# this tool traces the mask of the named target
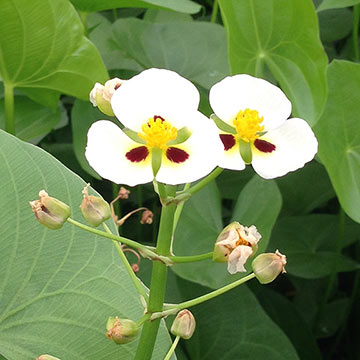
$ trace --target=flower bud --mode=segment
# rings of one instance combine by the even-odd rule
[[[88,189],[91,184],[87,184],[83,190],[83,199],[80,208],[83,216],[87,222],[93,226],[97,227],[106,220],[110,218],[111,214],[110,208],[108,203],[100,197],[96,197],[88,194]]]
[[[285,266],[287,262],[286,260],[286,256],[281,254],[277,249],[275,253],[265,253],[261,254],[254,259],[252,263],[252,268],[254,273],[256,277],[260,283],[265,284],[272,282],[280,273],[285,273]]]
[[[46,354],[42,355],[41,355],[35,360],[60,360],[59,358]]]
[[[107,333],[106,331],[106,336],[117,344],[124,344],[128,343],[132,341],[137,337],[139,330],[138,325],[133,321],[129,319],[120,319],[116,316],[117,317],[109,317],[106,327]]]
[[[213,255],[213,261],[218,262],[227,262],[228,260],[228,256],[231,252],[228,246],[222,246],[222,242],[225,241],[237,241],[238,237],[238,233],[236,229],[238,228],[239,223],[237,222],[233,222],[227,226],[222,230],[217,239],[215,245]]]
[[[89,97],[90,97],[90,101],[95,108],[97,106],[103,113],[110,116],[114,116],[114,114],[111,105],[111,98],[114,93],[121,85],[124,81],[118,78],[114,78],[106,82],[104,86],[99,83],[95,83],[94,87],[91,91]]]
[[[151,211],[147,209],[148,210],[145,210],[142,214],[142,216],[140,222],[142,224],[152,224],[153,220],[153,215],[152,211]]]
[[[29,203],[38,221],[43,225],[51,229],[57,229],[61,228],[71,214],[71,211],[69,206],[59,200],[49,196],[44,190],[40,190],[39,195],[40,199],[38,200],[30,201]]]
[[[171,333],[176,336],[179,336],[184,339],[190,339],[192,336],[195,330],[196,323],[195,319],[193,315],[189,310],[185,309],[179,312],[176,317],[172,325],[171,329]]]

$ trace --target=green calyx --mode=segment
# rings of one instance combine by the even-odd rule
[[[155,178],[161,166],[162,158],[162,150],[159,148],[154,148],[151,150],[152,164],[152,168],[154,176]]]
[[[177,131],[177,135],[176,139],[172,140],[167,143],[168,146],[177,145],[182,143],[186,141],[191,135],[192,134],[189,128],[187,127],[183,127]]]
[[[210,117],[210,119],[214,121],[217,127],[221,130],[227,133],[236,135],[237,133],[236,129],[223,121],[217,115],[213,114]]]
[[[239,149],[241,157],[245,163],[246,165],[251,164],[252,158],[251,142],[246,142],[240,139],[239,142]]]

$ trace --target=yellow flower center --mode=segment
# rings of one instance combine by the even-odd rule
[[[236,243],[236,247],[242,245],[244,245],[252,247],[251,243],[241,237],[240,232],[237,228],[236,231],[238,235],[238,239]]]
[[[260,117],[257,110],[252,110],[247,108],[243,112],[242,110],[238,113],[233,121],[233,123],[239,136],[243,141],[248,142],[253,141],[259,137],[259,133],[264,130],[264,126],[259,125],[263,122],[264,118]]]
[[[142,125],[142,132],[139,132],[138,135],[141,139],[145,140],[147,147],[152,148],[159,148],[163,150],[167,147],[168,142],[177,138],[177,129],[171,125],[159,116],[155,116],[149,119],[148,122]]]

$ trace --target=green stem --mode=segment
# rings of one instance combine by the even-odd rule
[[[113,10],[112,8],[113,18],[115,22],[118,18],[117,11],[117,10],[115,7]]]
[[[117,241],[113,240],[114,246],[115,246],[122,261],[125,267],[125,268],[129,275],[139,294],[144,297],[145,301],[146,300],[148,299],[148,295],[143,285],[138,277],[136,276],[123,251],[120,244]],[[104,229],[107,233],[112,234],[112,233],[108,226],[104,223],[103,224]]]
[[[72,218],[68,218],[67,221],[68,222],[82,229],[97,235],[113,240],[117,242],[123,243],[133,248],[135,248],[144,251],[148,253],[149,252],[149,248],[148,247],[134,241],[121,236],[119,236],[99,230],[78,222]]]
[[[218,12],[219,4],[218,6],[218,2],[219,1],[215,0],[214,1],[212,12],[211,19],[211,23],[216,23]]]
[[[200,261],[208,259],[211,259],[213,255],[213,252],[208,252],[210,253],[199,254],[201,255],[185,256],[169,256],[169,259],[175,263],[186,263]]]
[[[79,11],[80,18],[83,25],[84,31],[84,36],[86,36],[87,38],[88,34],[87,17],[88,13],[83,11]]]
[[[173,233],[175,233],[176,228],[182,211],[185,203],[185,201],[182,201],[177,207],[175,212],[174,221]],[[191,184],[190,183],[186,183],[183,190],[185,192],[189,189]]]
[[[166,265],[158,261],[154,261],[153,265],[150,289],[148,312],[151,313],[162,311],[165,296],[167,273],[168,269]],[[171,241],[173,233],[173,228],[174,216],[176,208],[175,203],[168,206],[163,206],[161,214],[159,230],[156,251],[158,255],[165,256],[170,256],[170,251]],[[160,323],[160,319],[146,322],[143,327],[135,358],[135,360],[149,360],[151,359]],[[169,188],[169,196],[173,196],[176,190],[175,188]]]
[[[176,336],[176,337],[172,345],[164,359],[165,360],[170,360],[170,359],[176,348],[180,339],[180,336]]]
[[[218,167],[214,170],[207,176],[201,180],[193,186],[187,190],[183,192],[186,193],[193,195],[200,190],[205,186],[208,184],[222,173],[224,169],[219,167]]]
[[[151,314],[145,314],[135,323],[139,326],[140,326],[148,320],[149,320],[149,319],[151,316]]]
[[[360,5],[355,5],[353,8],[353,31],[352,36],[354,53],[354,57],[356,62],[359,62],[360,59],[359,54],[358,35],[359,27],[360,9]]]
[[[6,82],[4,82],[4,93],[5,115],[5,131],[13,135],[17,134],[16,133],[15,129],[14,112],[14,89],[12,85],[10,85]]]
[[[323,298],[321,302],[315,319],[314,326],[314,330],[317,331],[320,329],[320,324],[327,302],[329,298],[335,282],[337,277],[338,264],[338,260],[337,260],[339,256],[337,256],[335,262],[334,260],[332,272],[330,275],[328,284]],[[343,244],[344,235],[345,229],[345,214],[344,210],[340,207],[339,216],[338,235],[337,237],[335,253],[336,255],[340,255]]]
[[[194,299],[177,304],[173,306],[171,312],[173,309],[180,310],[194,306],[218,296],[244,283],[254,278],[256,274],[252,273],[234,282],[223,287],[213,291],[209,293]]]

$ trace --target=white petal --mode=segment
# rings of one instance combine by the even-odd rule
[[[153,180],[153,175],[151,165],[151,157],[141,162],[137,163],[129,161],[125,156],[127,152],[136,147],[141,146],[130,139],[125,135],[117,125],[109,121],[101,120],[93,124],[88,131],[88,140],[85,155],[91,167],[101,176],[116,183],[125,184],[132,186],[149,182]]]
[[[237,272],[246,272],[246,270],[244,266],[247,260],[253,252],[251,247],[249,246],[242,245],[238,246],[233,250],[229,256],[228,261],[228,271],[230,274],[234,274]]]
[[[209,174],[218,164],[223,151],[223,145],[218,135],[218,131],[216,126],[213,122],[198,111],[193,112],[185,115],[188,119],[191,119],[191,128],[192,134],[188,140],[181,144],[174,146],[185,151],[189,154],[189,158],[182,163],[176,163],[172,162],[164,156],[161,167],[156,177],[159,182],[173,185],[195,181]]]
[[[210,104],[215,114],[224,121],[233,126],[233,120],[240,110],[244,110],[247,108],[258,111],[259,115],[265,117],[262,123],[265,127],[265,130],[273,129],[279,126],[290,116],[291,110],[291,104],[284,93],[279,88],[267,81],[244,74],[239,74],[224,79],[216,84],[211,88],[209,96]]]
[[[245,168],[245,164],[240,154],[239,149],[239,144],[237,141],[234,146],[230,149],[226,151],[223,149],[222,157],[220,159],[218,166],[225,169],[238,170],[244,170]]]
[[[116,90],[111,99],[111,104],[115,115],[123,125],[135,131],[140,131],[142,124],[155,115],[160,116],[177,128],[185,126],[183,122],[187,120],[175,115],[182,111],[197,110],[200,98],[199,92],[191,82],[172,71],[161,69],[150,69],[142,72],[122,84],[120,88]]]
[[[240,234],[243,239],[249,242],[253,246],[257,244],[261,238],[262,237],[260,233],[258,232],[256,227],[253,225],[252,225],[249,227],[244,226],[240,225]]]
[[[284,175],[291,171],[294,171],[304,166],[308,162],[312,160],[317,152],[318,143],[312,130],[308,124],[302,119],[294,118],[287,121],[277,129],[270,131],[260,138],[275,145],[276,149],[270,153],[264,153],[252,146],[253,154],[252,165],[255,171],[263,178],[268,179],[279,177]]]

